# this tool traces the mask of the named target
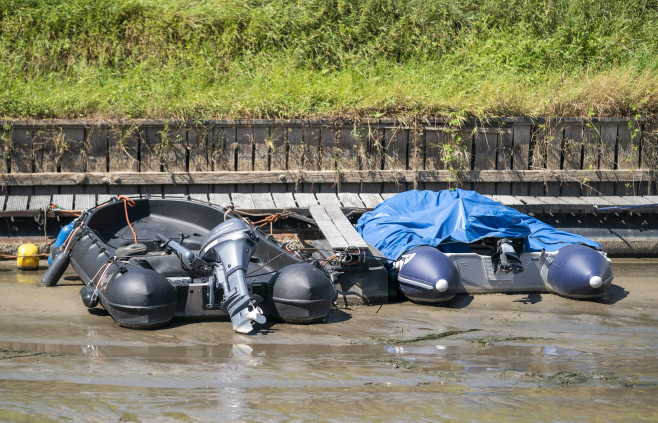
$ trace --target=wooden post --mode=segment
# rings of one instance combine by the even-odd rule
[[[618,147],[616,160],[618,169],[625,169],[631,172],[637,170],[640,166],[639,162],[640,158],[639,151],[640,150],[642,133],[640,124],[635,122],[629,122],[629,124],[621,122],[618,126]],[[641,195],[640,183],[618,183],[615,188],[615,195]]]

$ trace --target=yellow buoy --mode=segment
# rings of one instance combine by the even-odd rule
[[[19,270],[34,270],[38,269],[39,265],[38,247],[33,244],[23,244],[19,246],[17,254],[17,266]]]

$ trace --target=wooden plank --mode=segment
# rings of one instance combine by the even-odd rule
[[[382,193],[381,196],[384,201],[392,197],[398,193]]]
[[[333,125],[330,125],[328,121],[323,121],[320,136],[320,152],[321,156],[320,161],[320,170],[332,170],[336,169],[336,141],[337,135]]]
[[[315,198],[314,194],[308,193],[295,193],[294,196],[296,202],[299,208],[306,208],[314,205],[318,205],[317,199]]]
[[[221,125],[213,128],[209,133],[208,146],[211,151],[211,155],[210,159],[211,169],[215,171],[232,171],[236,170],[237,151],[236,134],[236,130],[235,126]]]
[[[649,202],[651,204],[658,204],[658,196],[644,196],[643,198]]]
[[[363,130],[360,128],[351,124],[343,124],[338,131],[338,136],[336,140],[336,164],[339,169],[361,169],[361,159],[364,155],[364,149]]]
[[[123,172],[140,170],[140,163],[138,159],[138,152],[141,134],[139,128],[130,126],[123,126],[108,129],[108,171],[113,172],[119,171]]]
[[[270,163],[269,162],[270,147],[268,143],[269,135],[269,128],[265,126],[260,125],[253,127],[254,147],[254,171],[265,171],[269,170]]]
[[[605,207],[612,206],[613,204],[606,200],[602,197],[594,196],[582,196],[581,199],[596,207],[600,206]]]
[[[84,210],[93,208],[96,204],[96,194],[74,194],[74,208],[77,210]]]
[[[340,207],[340,201],[335,193],[317,193],[316,196],[317,199],[319,204],[324,206],[339,205]]]
[[[86,149],[86,171],[91,172],[108,172],[108,164],[107,160],[108,156],[108,128],[102,125],[94,125],[86,128],[86,134],[85,134],[87,142]]]
[[[632,206],[637,204],[626,197],[618,196],[603,196],[601,198],[609,203],[614,206],[618,206],[622,207],[627,206]]]
[[[34,195],[30,196],[28,210],[42,210],[48,207],[51,201],[51,195],[44,195],[40,194],[38,195]]]
[[[270,193],[252,193],[251,196],[255,209],[264,210],[262,209],[269,210],[276,209],[276,206]]]
[[[320,127],[311,125],[306,121],[302,127],[302,135],[305,151],[305,158],[303,162],[303,169],[312,170],[321,170],[321,132]]]
[[[245,193],[231,193],[231,197],[233,204],[236,209],[256,209],[251,194]]]
[[[529,147],[530,145],[532,125],[525,123],[514,123],[512,126],[512,132],[513,144],[511,154],[512,169],[517,170],[525,170],[529,169]],[[512,184],[512,195],[519,195],[524,196],[528,195],[528,184],[525,182],[516,182]]]
[[[524,203],[516,197],[507,195],[493,195],[492,194],[491,199],[500,203],[503,205],[511,207],[517,206],[524,205]]]
[[[196,201],[202,202],[204,203],[208,203],[209,201],[208,193],[202,193],[196,192],[198,193],[190,193],[190,198]]]
[[[34,155],[34,172],[57,172],[61,164],[61,155],[62,157],[65,136],[62,129],[58,127],[51,126],[51,127],[40,128],[38,131],[35,131],[32,144]]]
[[[380,194],[374,193],[361,193],[359,195],[365,207],[370,209],[374,208],[379,204],[384,201],[381,196]]]
[[[4,211],[4,207],[6,203],[7,198],[8,196],[4,194],[0,194],[0,211]]]
[[[365,207],[363,203],[359,197],[359,194],[351,192],[345,192],[343,193],[338,193],[338,197],[343,206],[344,207],[361,208]]]
[[[33,148],[33,132],[32,128],[17,127],[19,128],[14,128],[10,131],[11,141],[12,142],[10,156],[10,173],[31,173],[33,170],[34,155]]]
[[[52,198],[52,203],[66,210],[73,210],[73,200],[74,194],[54,194]]]
[[[247,171],[254,170],[253,163],[253,150],[254,140],[253,129],[246,120],[239,123],[242,123],[236,127],[237,158],[237,171]]]
[[[426,140],[425,145],[425,164],[424,168],[428,170],[440,170],[445,168],[443,160],[444,150],[444,146],[449,140],[449,135],[444,132],[443,128],[431,127],[430,128],[426,128],[425,133]]]
[[[496,163],[497,161],[496,152],[498,144],[497,134],[486,131],[478,130],[473,139],[473,170],[489,170],[496,169]],[[484,182],[482,183],[473,183],[473,189],[482,194],[495,194],[495,183]]]
[[[510,128],[500,128],[499,131],[498,137],[497,158],[496,169],[501,170],[511,170],[512,168],[513,133]],[[496,194],[501,195],[510,196],[512,193],[512,183],[496,183]]]
[[[290,209],[298,207],[294,199],[293,194],[289,192],[283,193],[272,193],[272,198],[275,204],[275,208],[280,209]]]
[[[85,141],[85,127],[67,127],[62,130],[62,136],[63,148],[60,168],[62,172],[73,172],[86,171],[86,165],[85,154],[86,150]]]
[[[105,204],[105,203],[110,201],[115,196],[111,194],[98,194],[96,200],[97,205]]]
[[[299,126],[290,126],[287,133],[288,137],[287,141],[288,145],[288,164],[287,162],[288,169],[295,170],[300,170],[304,169],[305,156],[307,153],[307,148],[303,138],[303,131],[301,126],[301,122],[299,122]]]
[[[270,170],[284,170],[288,169],[288,128],[282,124],[279,126],[273,126],[269,128],[269,140],[271,156],[270,161]]]
[[[617,148],[617,140],[618,124],[603,123],[599,125],[601,138],[598,165],[598,169],[615,169],[617,166],[616,152]],[[601,195],[615,195],[615,188],[618,184],[611,182],[598,183],[598,190]]]
[[[365,153],[362,157],[362,168],[368,170],[379,170],[383,169],[384,145],[384,131],[382,127],[368,125],[363,127],[365,140]]]
[[[583,147],[583,128],[582,124],[565,124],[563,136],[562,151],[563,156],[562,167],[565,170],[572,170],[581,169],[582,165]],[[572,181],[561,184],[561,195],[566,196],[576,196],[581,195],[582,191],[581,185],[581,181]]]
[[[420,122],[416,120],[409,131],[409,135],[408,150],[409,148],[408,163],[409,169],[416,170],[423,170],[424,168],[426,141],[425,135]],[[414,186],[414,190],[419,187]]]
[[[624,197],[621,197],[633,205],[641,206],[646,205],[653,205],[653,203],[646,198],[645,197],[637,196],[628,196]]]
[[[332,220],[328,215],[324,207],[319,205],[309,206],[309,210],[313,218],[332,248],[336,250],[344,250],[350,245],[344,238]]]
[[[356,247],[362,250],[368,250],[368,245],[358,233],[343,213],[341,209],[338,205],[333,205],[331,206],[325,206],[326,213],[349,246],[352,247]]]
[[[639,158],[639,152],[641,136],[642,136],[639,124],[629,122],[630,128],[628,124],[619,124],[617,129],[618,145],[618,149],[616,161],[618,165],[617,169],[636,169],[640,167]]]
[[[211,128],[201,125],[195,125],[190,128],[188,127],[186,136],[187,140],[188,162],[187,170],[192,171],[208,171],[212,170],[210,162],[212,153],[212,149],[209,143],[209,135]]]
[[[28,201],[29,199],[29,195],[8,195],[6,205],[4,211],[12,212],[19,211],[23,211],[27,210]]]
[[[384,169],[399,170],[407,169],[408,143],[408,129],[398,126],[392,127],[384,127],[384,150],[385,154]]]
[[[122,187],[140,185],[182,185],[186,186],[203,185],[230,186],[236,184],[243,187],[249,184],[281,184],[300,183],[335,184],[337,176],[343,182],[357,184],[367,182],[384,182],[393,185],[408,183],[416,179],[421,182],[433,182],[437,180],[445,180],[451,176],[450,171],[360,171],[344,171],[339,175],[330,171],[228,172],[173,172],[169,173],[159,172],[66,173],[12,174],[0,174],[0,184],[7,186],[75,186],[106,185],[110,187]],[[461,171],[460,179],[465,182],[514,182],[521,181],[542,183],[547,180],[561,182],[587,180],[596,182],[645,181],[654,179],[655,170],[641,169],[632,172],[625,170],[567,171],[555,170],[501,171],[497,170],[479,171]]]
[[[163,143],[165,142],[162,137],[162,133],[164,132],[164,125],[162,126],[147,126],[142,129],[143,136],[141,140],[140,147],[139,162],[140,160],[140,171],[145,172],[159,172],[163,170],[160,156],[163,149]]]
[[[209,202],[212,204],[220,206],[225,208],[233,206],[232,205],[231,197],[226,193],[222,193],[212,192],[214,193],[209,193]]]

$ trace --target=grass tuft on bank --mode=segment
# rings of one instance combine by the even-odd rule
[[[331,116],[375,117],[453,115],[483,117],[506,116],[656,116],[658,109],[658,9],[655,1],[517,0],[502,2],[495,0],[269,0],[5,0],[0,3],[0,118],[289,118]]]

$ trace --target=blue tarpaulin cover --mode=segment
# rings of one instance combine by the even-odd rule
[[[378,248],[387,258],[395,260],[411,248],[422,245],[438,246],[443,252],[470,252],[468,244],[487,237],[526,238],[525,251],[540,251],[544,249],[548,252],[556,251],[563,246],[574,244],[584,244],[600,249],[599,244],[587,238],[559,230],[532,217],[501,204],[473,191],[456,189],[436,192],[416,190],[400,193],[381,203],[373,210],[364,214],[357,223],[356,229],[366,241]]]

